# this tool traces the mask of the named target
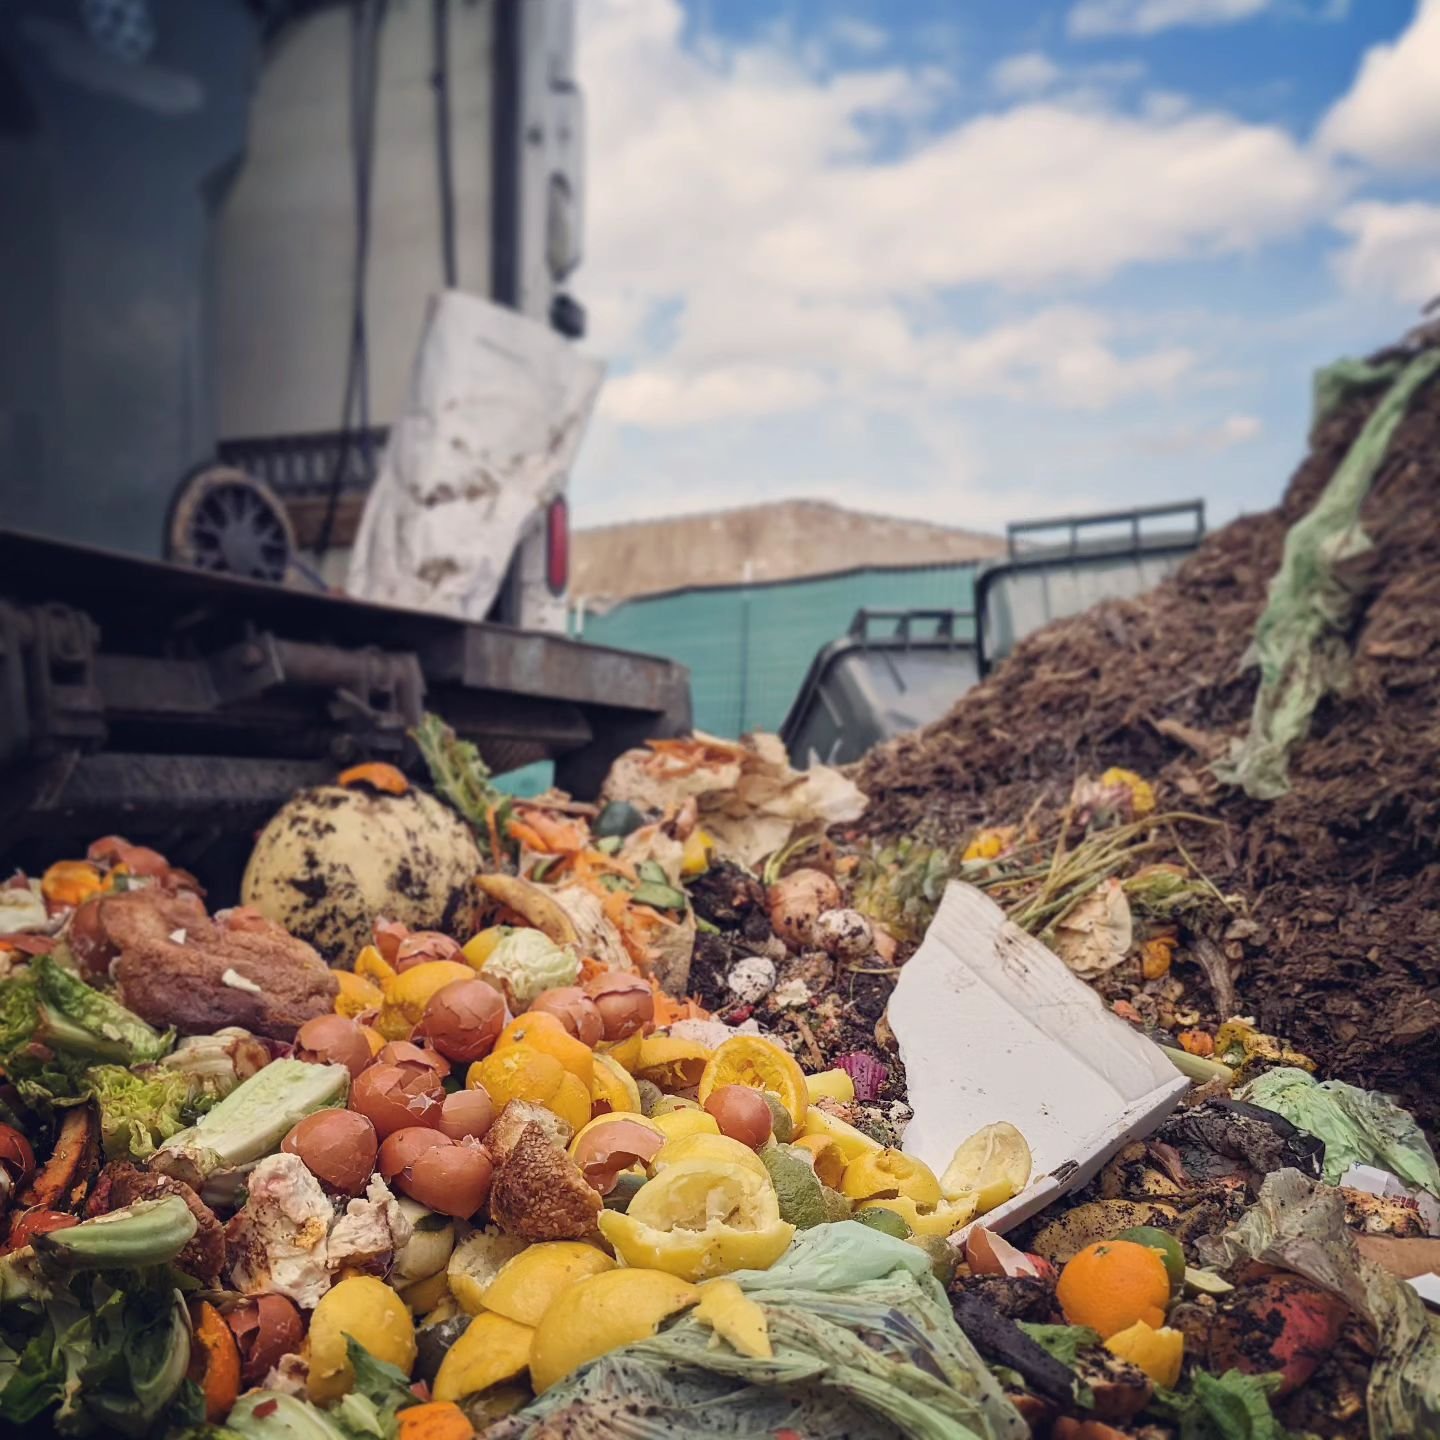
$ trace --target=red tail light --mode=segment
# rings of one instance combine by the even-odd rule
[[[559,597],[564,594],[568,586],[569,548],[568,502],[563,495],[550,502],[547,517],[546,575],[548,587],[552,595]]]

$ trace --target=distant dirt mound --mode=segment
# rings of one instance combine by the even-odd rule
[[[1222,889],[1244,894],[1259,925],[1237,976],[1241,1007],[1318,1058],[1324,1073],[1397,1094],[1433,1132],[1440,1119],[1440,786],[1440,384],[1420,392],[1397,432],[1360,514],[1375,548],[1344,567],[1343,578],[1360,596],[1350,637],[1354,680],[1346,694],[1322,700],[1308,738],[1290,757],[1290,793],[1271,803],[1256,802],[1213,778],[1208,763],[1248,722],[1258,677],[1241,668],[1289,527],[1308,512],[1379,400],[1380,391],[1346,399],[1315,429],[1310,450],[1276,510],[1238,521],[1212,535],[1173,577],[1143,599],[1105,603],[1032,636],[986,682],[961,698],[946,718],[871,753],[855,776],[872,798],[863,826],[875,836],[956,845],[975,830],[1063,805],[1075,776],[1119,764],[1156,780],[1161,805],[1212,815],[1227,823],[1198,838],[1194,858]]]

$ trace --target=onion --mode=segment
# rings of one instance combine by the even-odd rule
[[[442,1103],[436,1129],[456,1142],[468,1137],[480,1139],[487,1133],[495,1119],[495,1105],[483,1088],[458,1091],[447,1095]]]
[[[425,1036],[442,1055],[455,1062],[469,1063],[482,1059],[491,1052],[504,1027],[506,1016],[505,1002],[502,994],[482,978],[457,980],[439,990],[429,1001],[417,1030]]]
[[[418,1045],[408,1041],[392,1041],[385,1044],[376,1055],[376,1063],[401,1066],[418,1065],[430,1068],[442,1082],[451,1072],[450,1062],[431,1047]]]
[[[432,1127],[412,1126],[397,1130],[386,1138],[379,1151],[379,1171],[383,1179],[390,1181],[410,1167],[418,1155],[429,1148],[450,1148],[455,1142]]]
[[[604,1038],[604,1023],[595,1002],[578,986],[549,988],[538,995],[528,1008],[530,1012],[540,1012],[552,1014],[562,1022],[569,1033],[591,1048]]]
[[[13,1218],[8,1237],[8,1249],[17,1250],[29,1245],[35,1236],[71,1227],[79,1223],[78,1216],[40,1206],[34,1206],[20,1212]]]
[[[837,908],[841,903],[841,894],[833,878],[823,872],[812,869],[800,869],[782,877],[769,887],[766,898],[770,924],[776,935],[793,951],[800,951],[814,944],[814,924],[823,912]]]
[[[363,1193],[375,1168],[378,1140],[375,1128],[366,1117],[352,1110],[326,1109],[307,1116],[293,1127],[282,1142],[281,1150],[298,1156],[310,1172],[326,1186],[343,1194],[355,1196]]]
[[[410,934],[409,928],[401,922],[389,920],[383,916],[378,916],[372,924],[372,933],[375,946],[385,963],[393,968],[396,963],[399,948]]]
[[[86,901],[73,912],[66,933],[66,939],[71,952],[87,978],[94,980],[108,980],[110,963],[119,955],[119,947],[112,942],[104,925],[101,910],[104,897],[98,896]]]
[[[604,1028],[604,1039],[612,1042],[622,1040],[652,1024],[654,1017],[654,995],[648,983],[640,976],[621,971],[607,971],[591,979],[583,989],[598,1009]]]
[[[234,1336],[241,1359],[241,1381],[246,1386],[258,1386],[283,1355],[299,1351],[304,1337],[305,1326],[299,1310],[291,1300],[281,1294],[268,1292],[242,1301],[225,1316]]]
[[[408,934],[398,945],[393,963],[398,974],[421,963],[462,959],[460,945],[448,936],[435,931],[416,931]]]
[[[614,1189],[621,1173],[637,1163],[646,1163],[656,1155],[665,1142],[665,1136],[649,1126],[628,1120],[616,1119],[597,1126],[577,1142],[572,1158],[590,1185],[604,1196]]]
[[[352,1020],[337,1014],[316,1016],[302,1025],[296,1035],[294,1058],[304,1062],[345,1065],[353,1080],[373,1062],[370,1047],[361,1027]]]
[[[416,1126],[432,1126],[437,1122],[444,1091],[440,1080],[428,1067],[417,1065],[400,1066],[375,1064],[364,1071],[352,1084],[349,1107],[369,1119],[382,1141],[395,1131]]]
[[[396,1180],[397,1187],[410,1197],[438,1213],[460,1219],[467,1219],[475,1214],[485,1202],[493,1180],[494,1168],[489,1156],[477,1144],[463,1143],[446,1148],[432,1148],[419,1153]]]
[[[18,1130],[7,1124],[0,1124],[0,1170],[9,1178],[11,1190],[18,1190],[34,1171],[35,1163],[33,1151],[26,1137]],[[0,1202],[4,1199],[3,1187],[0,1187]]]
[[[743,1085],[733,1084],[716,1088],[706,1101],[704,1108],[715,1120],[722,1134],[757,1151],[770,1139],[773,1128],[773,1117],[769,1106],[759,1092]]]

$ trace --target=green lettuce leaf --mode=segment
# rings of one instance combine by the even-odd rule
[[[1021,1330],[1052,1357],[1071,1368],[1075,1366],[1079,1353],[1101,1343],[1100,1334],[1089,1327],[1018,1322]]]
[[[172,1048],[175,1032],[160,1033],[108,995],[98,991],[47,956],[39,956],[30,967],[37,983],[43,1031],[51,1048],[89,1053],[96,1059],[131,1064],[158,1060]]]
[[[108,1158],[147,1159],[163,1141],[185,1128],[192,1087],[189,1076],[157,1067],[140,1073],[115,1065],[101,1065],[86,1070],[87,1085],[99,1105],[102,1133]]]

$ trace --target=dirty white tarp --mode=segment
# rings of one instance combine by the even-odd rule
[[[1007,920],[998,906],[976,887],[952,881],[920,948],[903,970],[886,1012],[904,1063],[913,1118],[904,1135],[904,1148],[940,1174],[961,1142],[985,1124],[1008,1120],[1026,1136],[1035,1161],[1028,1190],[984,1216],[986,1227],[1003,1232],[1088,1180],[1121,1145],[1156,1128],[1189,1086],[1160,1049],[1108,1011],[1095,991],[1074,976],[1046,946]]]
[[[347,591],[358,598],[483,620],[496,596],[525,525],[559,490],[580,444],[603,374],[603,365],[582,355],[550,329],[515,312],[453,290],[432,299],[414,369],[406,409],[392,429],[378,478],[367,500],[350,563]]]

